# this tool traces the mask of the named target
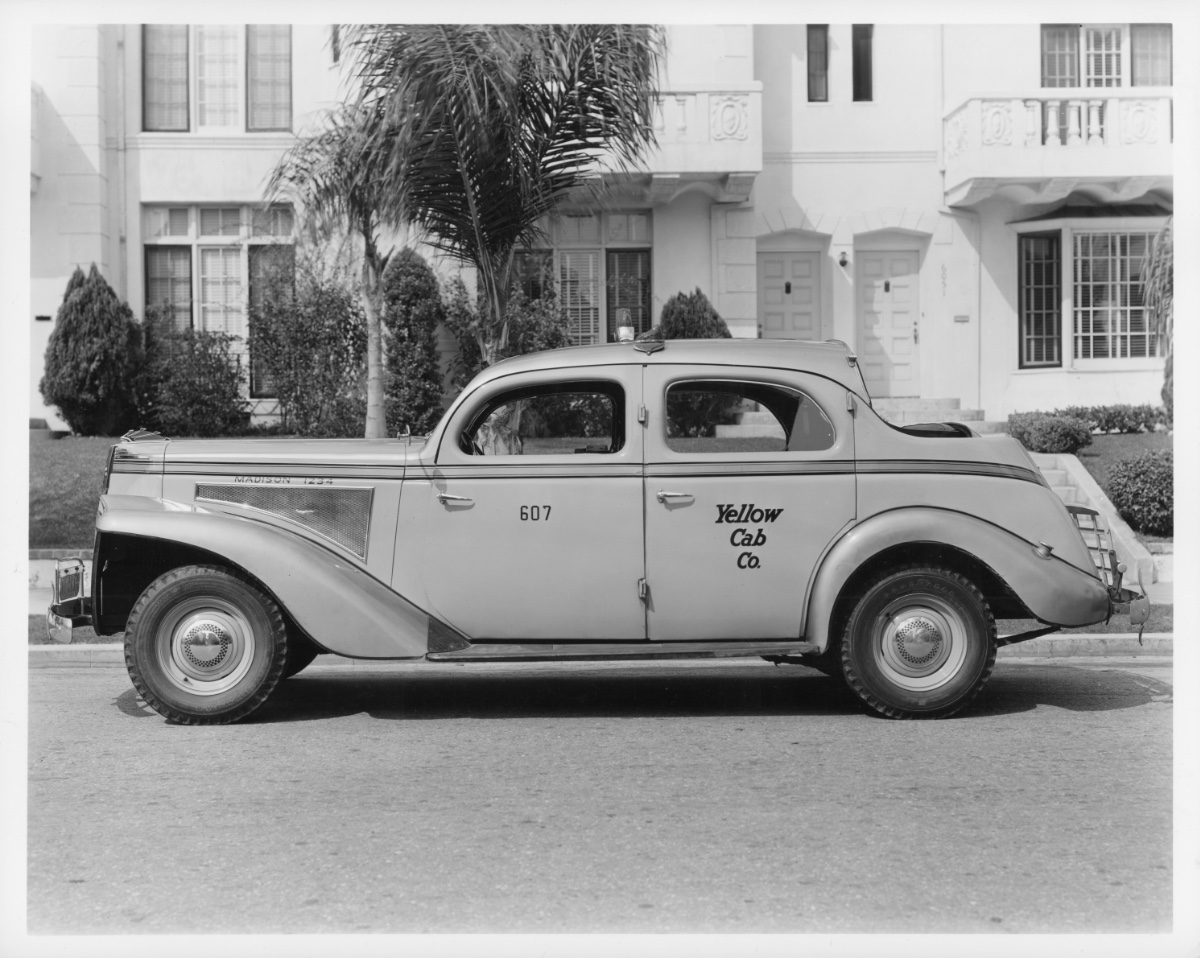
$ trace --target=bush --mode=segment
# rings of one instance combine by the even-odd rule
[[[697,287],[692,294],[677,293],[664,304],[660,319],[660,328],[664,339],[707,338],[731,338],[730,331],[703,292]]]
[[[358,298],[340,273],[323,273],[316,265],[298,264],[294,274],[288,269],[276,269],[267,275],[261,300],[252,308],[250,318],[250,347],[258,372],[269,382],[278,398],[283,431],[311,437],[362,437],[366,418],[365,386],[366,320]]]
[[[441,416],[441,378],[439,368],[436,334],[437,325],[445,320],[445,312],[437,279],[432,270],[416,252],[406,248],[393,257],[383,275],[383,292],[384,306],[382,321],[385,331],[386,378],[385,399],[388,434],[400,435],[407,426],[415,436],[428,434]]]
[[[1149,452],[1119,460],[1111,470],[1108,483],[1109,496],[1123,518],[1137,531],[1154,535],[1173,535],[1173,452],[1167,451]]]
[[[233,337],[221,332],[171,329],[168,321],[151,312],[145,322],[145,363],[139,379],[139,421],[142,426],[169,436],[213,437],[239,434],[245,430],[248,418],[246,401],[242,398],[244,375],[240,360],[232,351]]]
[[[1059,416],[1038,412],[1010,414],[1008,422],[1008,432],[1031,452],[1046,453],[1073,453],[1092,443],[1090,423],[1078,417]]]
[[[566,319],[553,292],[547,291],[540,298],[530,299],[518,288],[512,293],[506,306],[505,317],[508,327],[507,343],[499,352],[498,359],[570,345]],[[451,281],[446,313],[446,325],[454,336],[459,348],[453,367],[453,384],[460,388],[484,367],[479,339],[493,323],[471,299],[461,278],[457,277]]]
[[[1125,404],[1116,404],[1090,407],[1071,406],[1055,410],[1051,415],[1079,418],[1087,421],[1092,430],[1104,433],[1132,434],[1142,431],[1153,431],[1157,423],[1166,420],[1165,411],[1160,407],[1154,407],[1148,404],[1135,405]]]
[[[73,432],[82,435],[116,436],[136,425],[137,407],[136,399],[138,374],[143,354],[142,333],[127,304],[121,301],[93,264],[87,276],[77,267],[68,283],[45,353],[45,372],[38,388],[46,403],[56,407]]]
[[[668,428],[670,436],[698,437],[714,435],[714,425],[735,423],[742,403],[738,397],[709,391],[699,392],[674,390],[668,412]],[[664,304],[660,320],[660,326],[664,339],[731,338],[728,327],[699,287],[691,294],[677,293]]]

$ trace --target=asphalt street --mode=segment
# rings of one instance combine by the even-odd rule
[[[122,668],[46,668],[30,670],[28,930],[31,934],[261,932],[1159,932],[1171,929],[1171,659],[1133,660],[1002,660],[978,701],[957,719],[898,723],[866,715],[841,685],[807,669],[756,662],[470,665],[378,669],[314,667],[294,679],[250,722],[215,729],[171,727],[138,700]]]

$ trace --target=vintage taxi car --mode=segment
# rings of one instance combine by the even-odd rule
[[[127,434],[112,450],[99,506],[90,591],[78,561],[60,563],[48,624],[57,639],[69,641],[70,628],[88,622],[103,636],[122,632],[129,675],[146,702],[174,723],[234,722],[257,709],[279,683],[325,652],[363,659],[411,659],[441,662],[754,656],[807,665],[842,678],[870,709],[895,718],[947,716],[966,705],[989,678],[999,645],[1126,612],[1135,625],[1149,614],[1147,600],[1127,590],[1098,515],[1060,502],[1022,447],[1007,436],[978,436],[961,423],[890,426],[873,410],[855,357],[842,342],[646,340],[557,350],[501,361],[474,377],[428,437],[413,439],[172,441],[150,433]],[[1038,619],[1045,628],[997,639],[995,618]]]

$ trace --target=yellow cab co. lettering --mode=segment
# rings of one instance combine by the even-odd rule
[[[718,516],[716,523],[739,524],[730,534],[728,542],[732,547],[745,550],[766,545],[767,537],[761,523],[773,523],[784,512],[783,508],[761,508],[751,502],[750,504],[717,504]],[[745,570],[760,569],[762,559],[752,551],[741,551],[736,560],[737,568]],[[752,532],[748,525],[758,525]]]

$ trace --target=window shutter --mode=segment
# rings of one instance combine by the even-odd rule
[[[191,327],[192,302],[191,248],[174,246],[147,246],[146,251],[146,302],[148,307],[163,310],[173,329],[181,331]]]
[[[607,323],[609,341],[617,340],[617,308],[629,308],[631,321],[637,334],[649,330],[651,320],[650,253],[646,250],[609,251],[607,259]]]
[[[143,129],[147,131],[182,132],[189,130],[188,73],[188,27],[184,25],[146,25],[143,29]]]
[[[1041,29],[1042,64],[1041,84],[1042,88],[1079,87],[1078,53],[1079,37],[1079,26],[1071,24],[1057,24],[1055,25],[1043,25]]]
[[[290,130],[292,126],[291,83],[291,44],[290,25],[249,25],[247,29],[247,96],[248,130]]]
[[[564,251],[559,252],[560,266],[560,296],[562,307],[568,318],[568,330],[572,345],[602,343],[599,304],[599,253],[595,251]]]
[[[236,26],[220,25],[201,25],[196,27],[197,92],[198,127],[235,127],[238,122],[238,30]]]
[[[1172,24],[1131,24],[1132,70],[1131,85],[1136,86],[1170,86],[1172,82]]]

